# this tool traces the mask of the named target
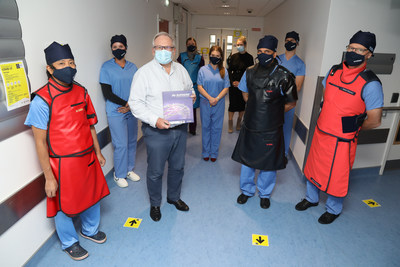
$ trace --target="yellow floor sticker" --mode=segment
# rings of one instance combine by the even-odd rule
[[[124,225],[124,227],[135,228],[139,228],[139,227],[141,223],[142,219],[137,218],[133,218],[129,217],[126,221]]]
[[[252,245],[259,246],[269,246],[268,237],[269,236],[265,235],[252,234]]]
[[[380,207],[381,205],[377,203],[377,202],[372,199],[366,199],[368,200],[363,200],[364,203],[368,205],[368,206],[372,208],[376,207]]]

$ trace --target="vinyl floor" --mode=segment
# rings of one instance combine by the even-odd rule
[[[76,263],[62,250],[57,235],[53,235],[28,262],[25,266],[400,266],[400,170],[386,170],[383,176],[379,176],[377,168],[353,170],[351,176],[349,194],[344,203],[344,210],[338,219],[330,225],[322,225],[317,222],[320,215],[325,212],[325,194],[321,195],[320,205],[302,212],[296,211],[293,206],[305,196],[305,181],[294,160],[290,159],[287,168],[278,172],[276,185],[271,197],[271,207],[266,210],[260,208],[258,196],[251,197],[245,205],[236,204],[236,199],[240,193],[239,183],[240,165],[230,158],[238,136],[237,130],[231,134],[227,134],[227,121],[225,121],[218,160],[214,163],[201,160],[201,129],[199,124],[196,136],[188,135],[185,171],[181,197],[190,207],[190,212],[181,212],[166,202],[166,184],[164,179],[163,189],[162,220],[154,223],[149,216],[149,202],[146,185],[146,150],[143,142],[139,142],[137,153],[137,162],[135,170],[142,178],[139,182],[129,182],[129,188],[120,188],[112,181],[112,171],[106,177],[111,193],[101,203],[102,216],[100,229],[106,233],[108,238],[106,243],[99,245],[81,237],[80,244],[89,251],[89,258]],[[123,227],[129,218],[142,219],[138,228]],[[381,206],[371,208],[362,201],[372,199]],[[76,223],[79,232],[79,218]]]

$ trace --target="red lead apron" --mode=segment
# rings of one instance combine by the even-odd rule
[[[64,87],[58,84],[53,80],[49,78],[49,83],[34,93],[41,97],[49,105],[50,113],[47,134],[47,139],[49,150],[50,162],[54,175],[58,182],[58,190],[55,197],[51,198],[47,198],[47,216],[52,217],[56,215],[59,210],[70,216],[74,216],[84,211],[94,205],[101,199],[109,194],[109,190],[106,183],[102,170],[94,151],[91,133],[90,126],[97,123],[97,119],[94,108],[88,95],[86,89],[76,84],[71,87]]]
[[[338,197],[342,197],[347,196],[349,180],[349,174],[355,159],[358,132],[365,116],[365,104],[362,98],[362,90],[367,82],[361,74],[366,68],[348,69],[344,63],[343,65],[333,67],[326,81],[326,86],[323,106],[318,120],[304,172],[307,179],[321,190],[331,195]]]

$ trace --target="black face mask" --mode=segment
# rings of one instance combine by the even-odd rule
[[[260,65],[264,66],[265,67],[266,67],[272,62],[273,58],[273,54],[269,55],[264,53],[262,53],[257,56],[257,57],[259,61]]]
[[[356,66],[361,65],[364,61],[366,56],[358,54],[354,52],[346,52],[345,56],[345,60],[348,66]]]
[[[126,50],[120,49],[115,49],[117,50],[113,50],[112,53],[116,59],[117,58],[119,60],[120,60],[125,56],[126,52]]]
[[[210,57],[210,60],[212,64],[216,65],[221,62],[221,58],[215,57]]]
[[[77,70],[70,67],[66,67],[62,69],[56,69],[53,67],[54,72],[53,73],[52,75],[58,80],[67,84],[71,84],[75,75],[77,72]]]
[[[189,52],[193,52],[196,51],[197,47],[193,45],[189,45],[187,48],[187,49]]]
[[[287,51],[291,51],[295,49],[297,47],[297,43],[294,43],[290,41],[289,41],[284,44],[286,45],[284,45]]]

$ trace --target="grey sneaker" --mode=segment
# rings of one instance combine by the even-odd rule
[[[114,180],[119,187],[124,188],[128,186],[128,183],[125,178],[118,178],[115,176],[115,172],[114,174]]]
[[[98,233],[92,236],[87,236],[82,233],[82,231],[80,231],[80,235],[85,238],[97,243],[100,244],[104,243],[107,239],[106,234],[104,232],[100,231],[98,231]]]
[[[88,257],[89,255],[87,251],[83,248],[80,245],[78,241],[71,246],[65,249],[64,251],[73,259],[79,261],[77,260],[82,260]]]
[[[131,171],[130,171],[127,173],[127,177],[126,178],[131,180],[135,182],[140,180],[139,174],[138,176],[135,172]]]

